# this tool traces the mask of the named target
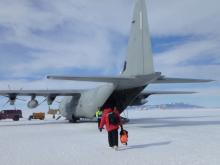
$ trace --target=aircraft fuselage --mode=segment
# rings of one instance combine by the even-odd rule
[[[65,117],[69,120],[71,120],[74,118],[86,117],[87,118],[93,118],[98,108],[100,108],[104,109],[105,107],[112,106],[112,105],[117,107],[120,112],[127,108],[127,107],[138,95],[145,87],[145,86],[136,88],[119,90],[115,90],[115,85],[109,83],[101,86],[97,88],[86,91],[82,93],[80,97],[74,96],[68,96],[64,97],[60,105],[60,107],[61,115]]]
[[[112,93],[113,92],[115,87],[114,86],[113,84],[106,84],[94,89],[88,90],[82,93],[81,94],[79,97],[69,96],[64,97],[60,105],[60,107],[61,115],[65,117],[69,120],[72,120],[73,117],[78,118],[83,117],[90,118],[94,117],[94,115],[98,108],[102,106]]]

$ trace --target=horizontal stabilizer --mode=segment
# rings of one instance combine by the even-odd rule
[[[117,89],[126,89],[133,88],[137,87],[144,86],[153,82],[158,79],[161,75],[161,73],[159,72],[154,72],[156,73],[146,75],[130,76],[121,75],[119,76],[108,77],[102,76],[103,77],[91,76],[84,77],[76,76],[47,76],[48,79],[61,80],[81,81],[96,82],[111,83],[115,84]]]
[[[161,77],[155,81],[151,83],[158,83],[156,84],[165,83],[200,83],[211,82],[215,80],[198,79],[192,79],[178,78],[168,78],[161,76],[163,77]]]
[[[144,91],[138,96],[141,96],[145,98],[151,95],[162,95],[177,94],[193,94],[197,92],[185,91]]]
[[[149,101],[145,100],[151,95],[165,95],[180,94],[193,94],[197,92],[183,91],[144,91],[140,93],[135,99],[135,100],[128,105],[132,106],[136,106],[143,105]]]
[[[126,77],[116,77],[118,76],[112,77],[87,77],[73,76],[75,77],[71,76],[47,76],[48,79],[61,80],[65,80],[78,81],[82,81],[97,82],[109,82],[113,83],[119,81],[126,81],[134,79],[136,77],[130,77],[132,76]]]

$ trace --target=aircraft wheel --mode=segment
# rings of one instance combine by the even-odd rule
[[[72,114],[72,119],[68,121],[71,123],[78,123],[76,122],[80,119],[78,118],[73,115]]]

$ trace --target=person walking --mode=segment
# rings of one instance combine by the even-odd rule
[[[96,111],[96,116],[98,123],[98,130],[99,128],[102,116],[102,112],[100,108],[99,108],[97,112]]]
[[[99,128],[101,132],[105,124],[108,135],[108,139],[109,147],[111,147],[115,149],[116,151],[118,148],[118,132],[119,126],[123,129],[121,118],[119,113],[117,109],[115,107],[114,109],[110,108],[105,108],[102,114],[102,116]]]

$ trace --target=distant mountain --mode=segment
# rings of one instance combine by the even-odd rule
[[[150,105],[136,106],[130,107],[127,109],[132,108],[141,108],[142,110],[157,109],[188,109],[201,108],[205,108],[201,106],[194,105],[183,103],[171,103],[169,104],[164,104],[154,105]]]

